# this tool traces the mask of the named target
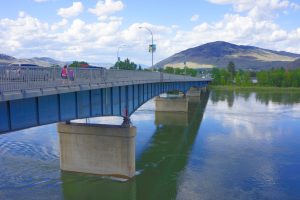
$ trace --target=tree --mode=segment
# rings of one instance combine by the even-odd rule
[[[236,73],[235,68],[235,66],[234,62],[230,61],[227,66],[227,69],[231,76],[231,80],[235,80],[234,79]]]
[[[175,68],[168,66],[161,72],[167,73],[181,75],[185,75],[196,76],[197,74],[197,70],[190,68],[186,67],[183,69],[179,68]]]
[[[130,70],[135,70],[137,69],[137,65],[133,62],[132,62],[127,58],[123,61],[117,61],[114,66],[113,68],[117,69]]]
[[[215,68],[217,67],[213,68],[211,72],[213,81],[212,80],[212,84],[216,85],[220,85],[221,83],[221,74],[219,68]]]
[[[169,66],[167,66],[164,70],[163,72],[167,73],[174,74],[174,68]]]
[[[73,61],[73,63],[68,66],[71,67],[88,67],[89,65],[87,62],[83,61]]]

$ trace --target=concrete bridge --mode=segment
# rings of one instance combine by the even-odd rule
[[[98,174],[117,175],[132,177],[135,171],[134,148],[135,127],[130,125],[130,115],[143,104],[150,99],[163,93],[176,90],[195,96],[201,90],[197,89],[190,90],[190,88],[205,88],[211,80],[210,78],[202,78],[168,74],[157,72],[92,69],[68,69],[69,79],[62,79],[60,68],[25,68],[1,67],[0,72],[0,133],[4,133],[52,123],[65,122],[58,125],[58,129],[60,133],[61,153],[61,168],[67,171],[74,171]],[[120,126],[69,124],[71,120],[102,116],[124,116],[124,125]],[[98,151],[106,151],[108,157],[99,156]],[[114,163],[107,160],[111,158],[115,158]],[[172,103],[166,103],[172,108]],[[85,160],[85,156],[91,160]],[[84,152],[82,155],[79,151]]]

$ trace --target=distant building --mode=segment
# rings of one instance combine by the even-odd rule
[[[257,84],[258,82],[256,77],[252,77],[254,78],[251,78],[251,82],[254,84]]]

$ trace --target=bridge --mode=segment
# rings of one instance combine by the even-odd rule
[[[134,159],[134,145],[135,127],[130,125],[130,115],[148,100],[163,93],[177,90],[182,92],[191,94],[201,90],[198,88],[205,88],[212,79],[204,77],[193,77],[169,74],[158,72],[137,71],[94,69],[86,69],[76,68],[68,70],[69,78],[64,80],[61,76],[61,68],[44,68],[36,67],[32,68],[12,67],[0,67],[0,133],[5,133],[18,130],[52,123],[67,122],[58,124],[58,131],[60,132],[61,154],[61,168],[67,171],[75,171],[100,174],[119,175],[130,177],[134,175],[135,168]],[[120,169],[107,173],[97,169],[88,169],[88,166],[76,168],[75,166],[82,161],[75,156],[70,159],[70,152],[79,151],[73,146],[64,145],[65,139],[68,144],[73,143],[78,140],[82,141],[86,139],[85,135],[95,135],[99,136],[99,132],[102,132],[101,138],[110,136],[114,138],[112,141],[106,141],[101,151],[105,151],[108,144],[119,144],[119,148],[110,151],[116,152],[117,158],[116,163],[111,163],[111,165],[120,165]],[[120,116],[124,118],[124,125],[119,127],[109,126],[98,126],[74,124],[69,124],[71,120],[77,119],[81,119],[102,116]],[[123,156],[129,158],[123,163],[118,163]],[[88,144],[82,144],[80,148],[81,152],[83,147],[88,149]],[[80,134],[70,140],[69,135]],[[172,103],[168,102],[167,104],[162,104],[173,108]],[[120,141],[115,141],[116,136],[117,138],[125,137]],[[108,160],[102,157],[101,166],[103,166],[103,160]],[[193,87],[198,89],[189,90]]]

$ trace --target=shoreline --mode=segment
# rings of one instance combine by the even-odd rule
[[[240,86],[222,85],[209,85],[208,87],[209,89],[222,90],[241,90],[262,91],[279,92],[300,92],[300,88],[292,87],[279,87],[261,86]]]

